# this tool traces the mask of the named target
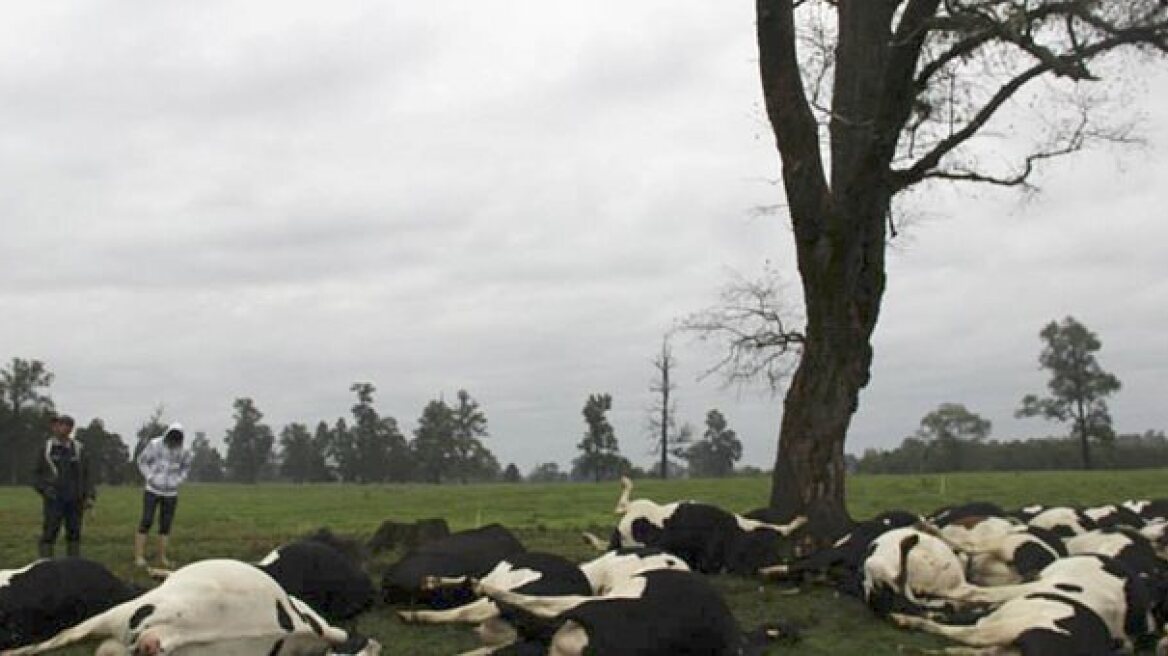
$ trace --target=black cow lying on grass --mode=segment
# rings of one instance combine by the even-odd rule
[[[208,560],[191,564],[172,573],[158,587],[61,632],[48,641],[2,653],[7,656],[44,653],[86,640],[104,639],[97,651],[97,656],[156,656],[163,654],[180,654],[184,656],[315,656],[327,653],[374,655],[381,651],[377,642],[355,637],[327,623],[302,602],[287,594],[272,578],[256,567],[235,560]]]
[[[546,653],[562,656],[601,654],[608,656],[730,656],[761,654],[769,641],[791,636],[778,628],[763,628],[750,633],[742,632],[724,600],[704,577],[686,571],[654,570],[633,575],[604,595],[536,596],[526,595],[485,584],[480,586],[482,593],[502,605],[558,624]]]
[[[693,570],[704,573],[727,572],[754,576],[761,568],[778,564],[781,541],[806,523],[807,517],[799,516],[786,525],[771,524],[732,513],[711,505],[688,501],[659,504],[647,499],[630,500],[633,484],[627,477],[622,477],[622,492],[613,512],[622,515],[608,545],[587,532],[584,537],[600,551],[632,547],[654,547],[681,557]]]
[[[387,569],[382,578],[382,598],[389,604],[418,603],[438,609],[461,605],[473,600],[475,596],[463,588],[435,587],[423,584],[434,577],[442,578],[465,577],[481,578],[501,561],[526,550],[514,535],[501,525],[493,524],[481,528],[459,532],[423,545],[409,552]]]
[[[139,591],[119,579],[101,564],[81,558],[63,558],[37,561],[24,568],[15,570],[0,570],[0,650],[38,642],[48,639],[65,629],[136,596]]]
[[[256,565],[273,578],[291,595],[303,601],[331,623],[353,618],[371,607],[375,598],[374,585],[359,563],[335,547],[336,540],[331,533],[324,532],[276,548]]]

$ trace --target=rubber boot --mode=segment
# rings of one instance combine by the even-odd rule
[[[52,543],[38,542],[38,554],[39,558],[52,558],[54,554],[54,547]]]
[[[147,567],[147,562],[145,558],[145,550],[147,538],[147,534],[138,532],[140,533],[135,533],[134,540],[134,562],[137,567]]]
[[[66,544],[66,552],[68,557],[76,558],[80,556],[80,545],[79,541],[68,541]]]
[[[158,552],[158,559],[161,565],[165,569],[171,569],[173,565],[167,556],[167,550],[169,539],[169,537],[165,535],[159,535],[158,538],[157,548]]]

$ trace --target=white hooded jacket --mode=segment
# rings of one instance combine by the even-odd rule
[[[185,481],[190,471],[192,452],[181,447],[172,449],[165,444],[164,439],[166,434],[174,430],[183,431],[181,424],[173,422],[163,434],[151,440],[138,456],[137,465],[145,480],[146,490],[159,496],[172,497],[177,495],[179,485]]]

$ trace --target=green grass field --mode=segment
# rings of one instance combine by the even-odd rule
[[[384,519],[408,521],[443,516],[454,531],[497,521],[513,529],[530,549],[550,551],[581,560],[594,555],[579,539],[579,530],[592,530],[606,536],[615,521],[611,511],[619,489],[616,483],[595,484],[436,486],[412,485],[393,486],[191,485],[183,489],[173,536],[172,557],[183,563],[216,556],[255,560],[282,542],[325,525],[335,532],[368,537]],[[858,519],[892,508],[920,511],[969,500],[990,500],[1011,508],[1031,503],[1084,504],[1120,501],[1132,497],[1168,497],[1168,470],[1118,472],[1063,472],[854,477],[849,484],[849,508]],[[932,637],[900,631],[872,617],[858,601],[838,597],[827,588],[809,587],[794,595],[750,579],[717,576],[715,581],[746,628],[779,617],[803,624],[806,638],[797,646],[772,649],[773,653],[896,655],[899,644],[935,649],[946,644]],[[131,488],[102,488],[95,515],[88,519],[84,532],[83,553],[144,586],[149,582],[131,564],[131,538],[139,513],[140,490]],[[467,627],[408,626],[397,621],[390,608],[378,607],[361,617],[356,628],[382,641],[386,654],[454,654],[477,646]],[[699,499],[741,512],[763,505],[769,489],[769,478],[710,480],[638,481],[635,496],[658,500]],[[28,488],[0,488],[0,568],[22,567],[34,557],[40,519],[40,499]],[[397,554],[386,554],[368,567],[375,580]],[[78,649],[62,653],[83,655],[89,651]]]

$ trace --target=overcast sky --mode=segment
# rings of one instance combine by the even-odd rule
[[[0,358],[41,358],[57,376],[51,392],[61,410],[131,436],[154,408],[218,440],[230,424],[233,399],[252,396],[273,428],[347,415],[354,380],[375,383],[377,407],[411,432],[426,401],[467,388],[488,413],[491,447],[503,463],[570,462],[584,427],[580,411],[589,392],[614,395],[613,419],[624,453],[639,464],[650,461],[645,426],[653,357],[674,319],[711,304],[732,271],[753,277],[768,261],[797,284],[786,216],[754,211],[781,203],[774,141],[762,116],[750,2],[330,2],[11,4],[0,15]],[[1100,362],[1125,384],[1111,405],[1120,432],[1168,428],[1168,260],[1168,75],[1147,65],[1133,69],[1131,106],[1141,111],[1145,148],[1094,151],[1043,167],[1035,198],[994,190],[933,190],[904,204],[911,224],[890,251],[888,292],[875,339],[876,362],[847,450],[895,445],[941,402],[960,402],[992,421],[997,439],[1057,434],[1063,427],[1011,417],[1022,395],[1046,389],[1037,361],[1042,324],[1072,314],[1102,337]],[[782,400],[757,390],[723,390],[717,380],[695,380],[716,354],[684,339],[677,343],[680,416],[699,427],[709,408],[720,408],[745,442],[745,463],[771,466]]]

